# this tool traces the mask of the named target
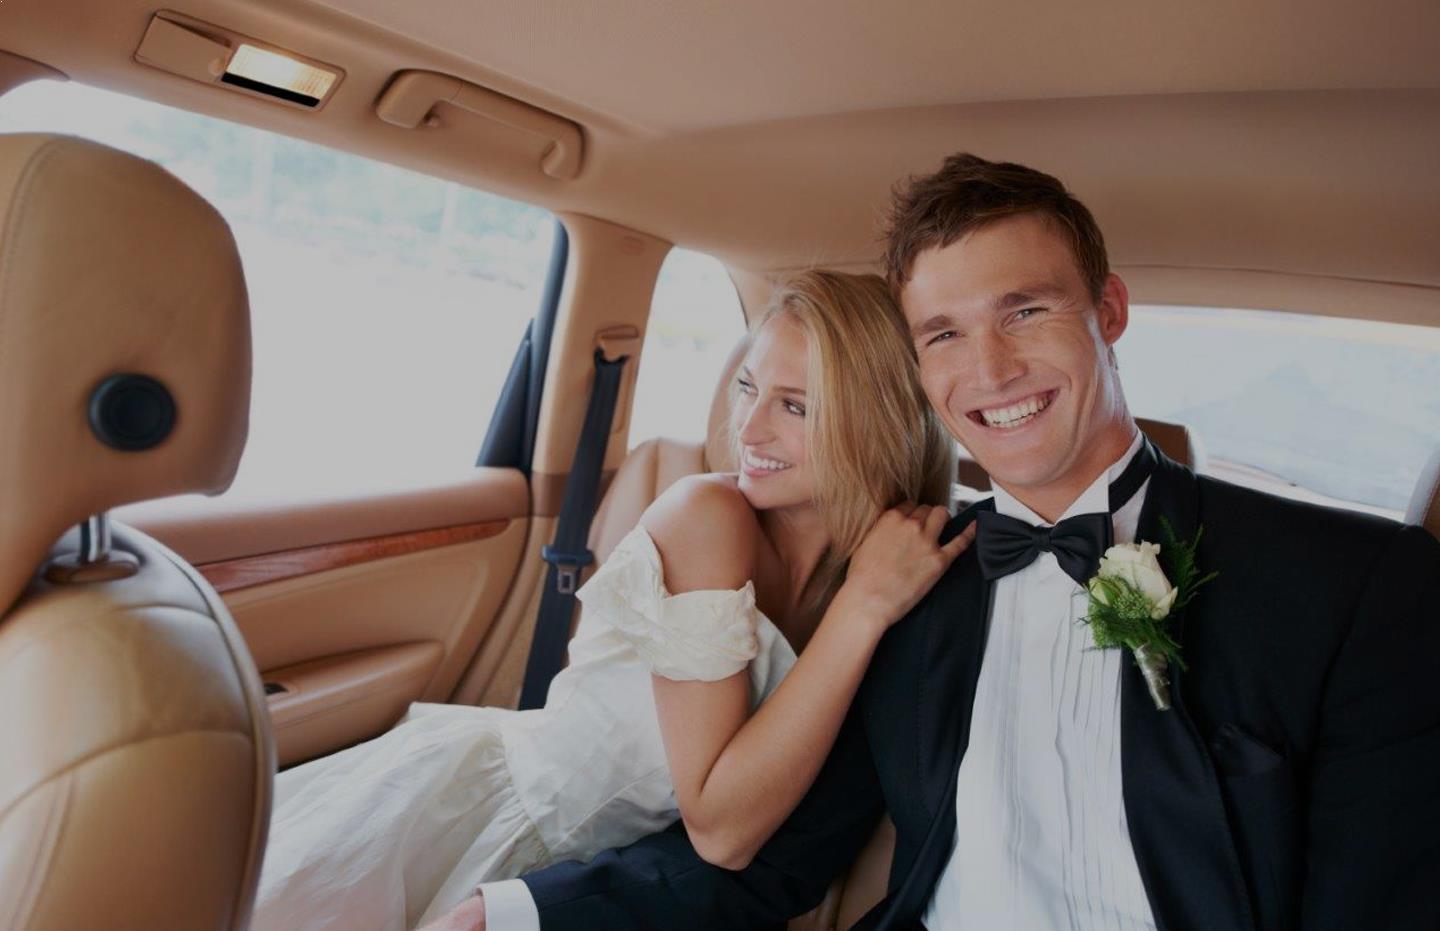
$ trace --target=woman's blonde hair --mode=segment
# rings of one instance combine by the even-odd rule
[[[806,392],[806,445],[814,482],[814,501],[830,536],[830,546],[807,591],[808,608],[823,608],[843,580],[846,565],[881,512],[905,501],[948,506],[954,466],[954,444],[925,399],[902,314],[881,277],[810,269],[780,283],[751,333],[782,316],[801,326],[809,350]]]

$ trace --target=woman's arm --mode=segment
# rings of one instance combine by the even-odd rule
[[[710,863],[730,869],[743,869],[808,790],[832,746],[879,639],[890,624],[908,612],[972,538],[967,532],[942,548],[935,542],[948,516],[942,508],[896,509],[881,517],[853,560],[847,582],[838,592],[797,663],[770,698],[750,717],[749,677],[744,671],[717,682],[679,681],[654,677],[657,711],[682,818],[698,854]],[[667,586],[672,592],[741,587],[751,576],[757,520],[739,492],[711,482],[708,488],[695,484],[647,514],[643,521],[663,556]]]

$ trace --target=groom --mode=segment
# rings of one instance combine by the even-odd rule
[[[523,929],[732,929],[773,927],[815,905],[888,811],[898,830],[888,896],[862,921],[862,928],[939,929],[1436,929],[1440,921],[1440,545],[1421,529],[1280,499],[1203,477],[1153,452],[1127,409],[1111,348],[1127,328],[1128,297],[1090,212],[1054,178],[1028,168],[959,154],[895,195],[886,260],[931,405],[995,481],[995,496],[953,519],[949,534],[978,519],[981,535],[920,604],[885,638],[829,761],[803,804],[746,869],[732,873],[700,862],[679,826],[584,864],[564,863],[485,890],[450,917],[456,928]],[[1084,588],[1105,545],[1144,541],[1175,547],[1165,527],[1181,542],[1199,537],[1197,569],[1219,574],[1164,621],[1180,648],[1160,710],[1128,652],[1094,649]]]

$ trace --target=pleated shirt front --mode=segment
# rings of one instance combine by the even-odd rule
[[[1122,792],[1120,686],[1123,664],[1134,661],[1120,650],[1095,650],[1089,629],[1081,621],[1087,610],[1086,591],[1060,569],[1053,555],[1043,552],[1029,567],[994,582],[991,620],[972,716],[969,744],[958,775],[956,843],[923,920],[929,931],[986,931],[999,928],[1033,931],[1152,931],[1156,927],[1130,842]],[[1063,516],[1109,511],[1108,489],[1139,449],[1140,439],[1077,500]],[[1113,515],[1115,542],[1133,542],[1148,482]],[[1046,522],[996,485],[996,511],[1040,526]]]

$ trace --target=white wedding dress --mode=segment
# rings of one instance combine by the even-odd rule
[[[436,918],[470,895],[480,882],[511,878],[556,861],[587,858],[663,829],[679,817],[653,701],[650,671],[673,679],[714,681],[749,667],[754,704],[768,696],[795,662],[795,653],[774,625],[756,609],[753,583],[738,591],[666,592],[659,552],[643,527],[629,533],[580,592],[583,618],[570,647],[570,665],[553,680],[544,709],[524,711],[419,703],[386,735],[282,773],[276,779],[276,796],[253,924],[254,931],[401,931]]]

